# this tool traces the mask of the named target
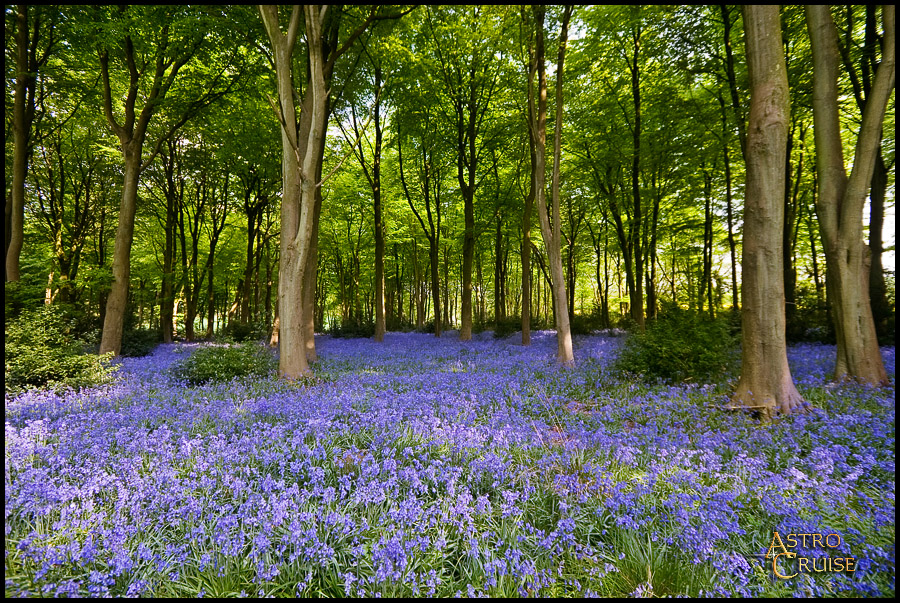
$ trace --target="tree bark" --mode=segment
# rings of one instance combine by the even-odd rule
[[[873,174],[885,111],[894,83],[894,6],[883,7],[884,25],[884,53],[864,109],[850,178],[846,175],[840,129],[837,85],[839,58],[836,27],[827,6],[807,6],[806,13],[813,55],[813,102],[818,180],[817,214],[825,248],[827,277],[826,286],[837,338],[836,380],[851,379],[873,385],[883,385],[888,383],[877,340],[869,295],[870,250],[863,242],[862,214]]]
[[[746,154],[747,171],[742,262],[742,360],[740,380],[731,401],[733,407],[747,408],[760,412],[765,421],[778,412],[787,414],[801,408],[802,399],[793,382],[787,360],[785,330],[784,285],[782,273],[782,247],[784,171],[788,122],[790,117],[789,91],[781,35],[779,7],[775,5],[752,5],[743,7],[751,95]]]
[[[31,123],[28,115],[33,115],[34,77],[29,69],[28,54],[29,48],[28,15],[28,5],[18,5],[16,16],[16,72],[13,117],[13,170],[12,187],[6,202],[7,227],[5,269],[7,282],[20,280],[20,259],[24,238],[24,194]]]
[[[536,144],[536,160],[533,168],[535,172],[535,203],[537,207],[543,240],[547,251],[557,336],[557,361],[564,366],[574,365],[573,345],[567,308],[567,296],[561,249],[561,224],[559,190],[561,146],[561,129],[563,113],[562,93],[563,71],[569,19],[572,11],[572,5],[565,6],[560,36],[556,78],[556,122],[554,140],[554,156],[551,186],[551,208],[547,207],[544,182],[546,165],[545,150],[546,145],[547,83],[544,65],[544,5],[533,5],[536,36],[535,51],[538,79],[538,99],[535,122],[531,124],[535,134]],[[534,103],[533,85],[529,82],[529,103]],[[552,225],[550,221],[552,212]]]
[[[181,48],[183,55],[166,57],[166,52],[171,50],[169,43],[169,25],[165,22],[160,33],[161,42],[156,46],[151,88],[144,105],[139,114],[135,112],[140,80],[145,74],[143,66],[138,67],[138,55],[130,34],[126,32],[122,41],[122,49],[129,74],[130,84],[124,103],[124,119],[120,124],[114,115],[109,69],[109,52],[106,48],[99,52],[104,111],[107,121],[119,140],[124,162],[124,176],[112,265],[112,284],[107,298],[99,353],[120,354],[130,282],[130,258],[133,236],[139,178],[146,165],[142,164],[142,151],[150,121],[167,94],[179,71],[190,59],[197,46],[189,44]],[[161,140],[169,137],[190,117],[185,113]]]

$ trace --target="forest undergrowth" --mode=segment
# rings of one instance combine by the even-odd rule
[[[762,425],[751,416],[724,410],[731,384],[648,384],[611,368],[623,338],[596,336],[577,338],[575,370],[554,365],[555,334],[540,331],[526,349],[513,337],[466,342],[414,333],[389,333],[382,345],[366,339],[317,338],[320,360],[311,379],[289,384],[271,375],[189,385],[175,367],[206,344],[161,345],[148,357],[123,359],[114,383],[80,391],[32,391],[5,398],[5,596],[531,596],[892,596],[895,588],[895,519],[894,386],[878,389],[829,382],[835,347],[803,344],[789,349],[792,373],[811,411]],[[778,562],[779,578],[767,557],[775,533],[839,535],[836,547],[808,542],[790,548],[796,558]],[[854,559],[854,571],[812,571],[797,564],[802,558],[824,563],[823,557]],[[885,365],[894,384],[894,348],[882,348]]]

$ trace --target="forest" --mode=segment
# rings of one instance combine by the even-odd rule
[[[895,83],[893,6],[572,5],[6,5],[5,10],[5,450],[6,596],[892,596],[894,592]],[[775,536],[822,535],[818,545],[784,546]]]

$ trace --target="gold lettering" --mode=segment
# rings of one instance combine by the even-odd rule
[[[840,572],[844,571],[844,558],[837,558],[833,560],[832,570],[836,572]]]
[[[780,553],[774,557],[773,562],[773,572],[778,578],[785,579],[789,579],[795,577],[798,573],[788,576],[782,575],[779,571],[777,565],[777,561],[778,557],[784,555],[792,558],[795,554],[785,552],[787,553]]]
[[[776,530],[773,535],[773,539],[767,552],[766,559],[774,557],[773,550],[776,546],[776,539],[777,541],[777,546],[781,548],[782,552],[781,554],[785,554],[792,558],[793,554],[785,546],[778,532]],[[789,534],[788,538],[792,537]]]
[[[822,547],[822,535],[820,534],[813,534],[813,547]]]
[[[828,534],[825,538],[825,545],[830,548],[836,548],[840,545],[841,541],[841,537],[839,535],[835,534]],[[837,543],[833,545],[830,544],[830,538],[833,536],[837,538]]]
[[[790,548],[796,548],[797,545],[796,534],[788,534],[786,538],[790,544]]]
[[[855,572],[856,570],[856,566],[855,568],[856,560],[853,558],[849,558],[849,556],[846,560],[847,564],[846,571],[851,572]]]
[[[801,557],[800,559],[799,557],[799,571],[802,572],[807,572],[810,570],[806,567],[810,559]]]

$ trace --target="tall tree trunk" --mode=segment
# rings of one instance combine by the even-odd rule
[[[873,174],[885,111],[894,83],[894,6],[887,5],[883,7],[884,27],[884,53],[863,113],[850,178],[846,175],[840,129],[837,85],[839,58],[836,27],[827,6],[807,6],[806,13],[813,54],[813,101],[818,179],[817,213],[825,247],[827,276],[826,283],[837,339],[836,379],[851,379],[874,385],[882,385],[888,382],[877,341],[869,294],[870,251],[863,241],[862,213]]]
[[[375,236],[375,329],[374,338],[376,342],[382,342],[386,331],[384,291],[385,287],[384,264],[384,227],[382,213],[381,178],[381,166],[382,132],[380,117],[380,94],[382,83],[381,69],[376,67],[375,72],[375,81],[376,95],[374,111],[375,143],[373,160],[372,181],[374,208]]]
[[[171,51],[169,26],[167,22],[160,33],[160,41],[155,50],[154,71],[145,71],[137,67],[137,54],[130,33],[126,32],[120,46],[129,73],[130,83],[124,103],[124,120],[120,124],[114,115],[109,69],[109,49],[100,50],[101,81],[103,96],[103,108],[107,121],[119,140],[124,162],[124,176],[112,265],[112,283],[107,300],[99,353],[120,354],[130,282],[130,254],[132,248],[138,184],[141,173],[146,166],[142,164],[142,151],[150,121],[167,94],[179,71],[191,58],[197,47],[177,47],[185,53],[179,56],[168,56],[167,52]],[[145,75],[152,80],[151,90],[139,114],[135,111],[140,81]],[[184,114],[163,138],[168,138],[191,117],[189,112]]]
[[[530,163],[531,168],[529,174],[529,190],[524,201],[522,229],[521,265],[522,295],[521,328],[522,346],[528,346],[531,342],[531,322],[533,285],[532,276],[531,253],[531,219],[536,193],[536,138],[531,125],[534,121],[533,108],[533,103],[528,103],[527,117],[529,126],[529,136],[528,140]],[[536,65],[530,68],[532,72],[529,77],[529,82],[534,80],[533,70],[536,69]]]
[[[726,202],[728,237],[731,268],[732,294],[732,310],[736,312],[739,308],[739,292],[737,278],[736,239],[734,235],[734,220],[731,163],[730,158],[727,118],[724,99],[719,95],[719,101],[722,113],[723,151],[723,161],[726,192]]]
[[[632,190],[633,212],[631,224],[631,235],[634,264],[634,270],[633,287],[631,291],[631,314],[640,331],[644,331],[645,325],[643,303],[643,291],[642,287],[644,252],[642,248],[641,228],[643,228],[640,184],[640,163],[642,124],[641,117],[641,100],[639,59],[640,49],[640,30],[632,31],[633,45],[633,62],[629,63],[634,108],[635,109],[632,146],[633,155],[632,160]],[[637,11],[641,10],[638,4]]]
[[[884,251],[882,236],[884,224],[884,213],[888,173],[880,148],[879,148],[873,172],[870,196],[869,247],[871,254],[871,262],[869,282],[869,291],[876,331],[879,337],[888,337],[893,335],[890,331],[889,320],[892,313],[892,309],[887,297],[887,290],[882,259]]]
[[[123,142],[122,149],[125,160],[124,178],[112,263],[112,282],[106,303],[106,309],[99,353],[103,354],[111,352],[115,355],[120,355],[130,279],[130,255],[133,241],[134,219],[136,210],[137,188],[140,173],[143,135],[129,142]]]
[[[559,189],[561,145],[561,130],[563,114],[562,92],[564,59],[567,40],[568,24],[572,9],[571,5],[565,6],[560,34],[558,60],[556,70],[556,113],[554,143],[554,156],[551,186],[551,208],[547,207],[544,182],[546,165],[545,152],[546,143],[547,83],[544,65],[544,5],[533,5],[536,36],[535,54],[538,76],[538,97],[536,122],[532,124],[536,141],[536,160],[533,168],[536,174],[535,197],[543,238],[548,257],[553,304],[557,334],[557,361],[564,366],[574,365],[574,356],[567,304],[565,277],[562,262],[561,244],[562,240]],[[533,85],[529,85],[529,102],[534,103]]]
[[[302,151],[311,159],[317,153],[309,148],[318,141],[300,138],[296,117],[292,67],[293,53],[301,21],[300,6],[293,7],[287,33],[282,32],[279,23],[277,7],[260,5],[259,9],[271,43],[277,79],[278,98],[277,115],[281,125],[282,143],[282,171],[281,244],[278,295],[279,329],[279,374],[285,378],[296,379],[306,375],[309,371],[303,337],[302,309],[303,305],[302,289],[308,260],[315,195],[315,170],[300,157]],[[315,9],[306,9],[310,62],[310,80],[302,116],[311,124],[321,120],[324,109],[324,79],[322,75],[321,34],[319,15]],[[314,117],[311,113],[317,109],[319,114]],[[309,134],[325,135],[317,131]]]
[[[732,399],[733,406],[753,409],[760,412],[766,421],[777,412],[788,414],[801,407],[802,399],[793,382],[787,360],[786,350],[782,252],[784,171],[787,131],[790,114],[789,94],[778,5],[750,5],[743,8],[751,95],[746,158],[747,169],[742,264],[742,354],[741,377]]]
[[[28,5],[18,5],[16,16],[16,70],[13,117],[13,139],[14,143],[12,188],[7,197],[6,213],[8,234],[6,240],[5,272],[7,282],[20,280],[20,259],[24,238],[24,203],[25,185],[31,124],[29,117],[34,115],[34,75],[29,68],[28,53],[29,55]]]

